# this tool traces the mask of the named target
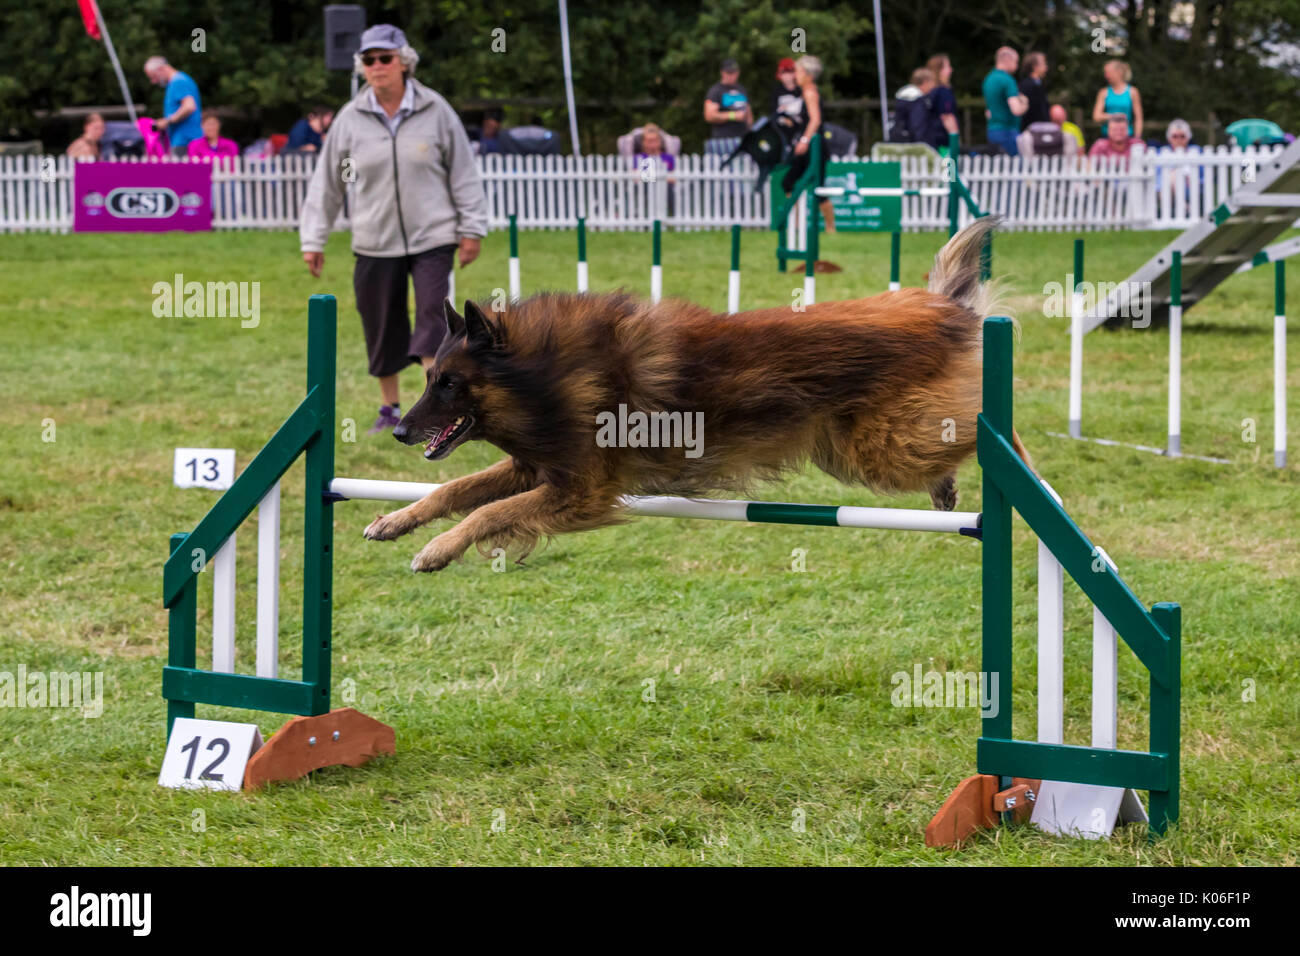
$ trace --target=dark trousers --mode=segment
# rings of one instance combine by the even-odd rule
[[[357,254],[354,272],[354,292],[365,335],[371,376],[382,377],[396,374],[408,365],[435,355],[447,329],[443,305],[448,292],[448,281],[456,245],[447,245],[413,255],[394,257],[371,257]],[[416,306],[414,332],[409,319],[407,283],[408,275],[414,283]]]

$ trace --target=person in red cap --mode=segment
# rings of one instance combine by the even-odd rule
[[[777,117],[777,122],[789,131],[794,125],[794,117],[800,113],[801,94],[795,78],[795,67],[793,58],[786,57],[779,61],[776,72],[776,83],[772,95],[770,112]]]

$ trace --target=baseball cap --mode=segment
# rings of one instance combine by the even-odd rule
[[[720,69],[721,72],[739,72],[739,66],[736,60],[731,58],[723,60]]]
[[[795,69],[794,59],[787,57],[780,60],[777,67],[777,73],[792,71]]]
[[[386,24],[379,24],[367,28],[361,36],[358,50],[363,51],[375,49],[382,50],[396,50],[407,45],[407,40],[402,30],[392,25]]]

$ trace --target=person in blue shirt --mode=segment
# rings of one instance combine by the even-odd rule
[[[197,85],[191,77],[171,66],[163,56],[152,56],[145,62],[144,71],[152,83],[165,87],[163,117],[154,123],[155,131],[168,133],[172,155],[186,157],[190,141],[202,138],[201,113],[202,105]]]
[[[290,130],[284,151],[309,152],[317,152],[321,149],[324,135],[327,131],[333,119],[334,111],[326,106],[316,106],[307,113],[305,117],[298,120]]]

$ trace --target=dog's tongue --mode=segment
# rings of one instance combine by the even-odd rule
[[[426,447],[430,450],[436,447],[449,437],[457,424],[454,422],[444,428]]]

